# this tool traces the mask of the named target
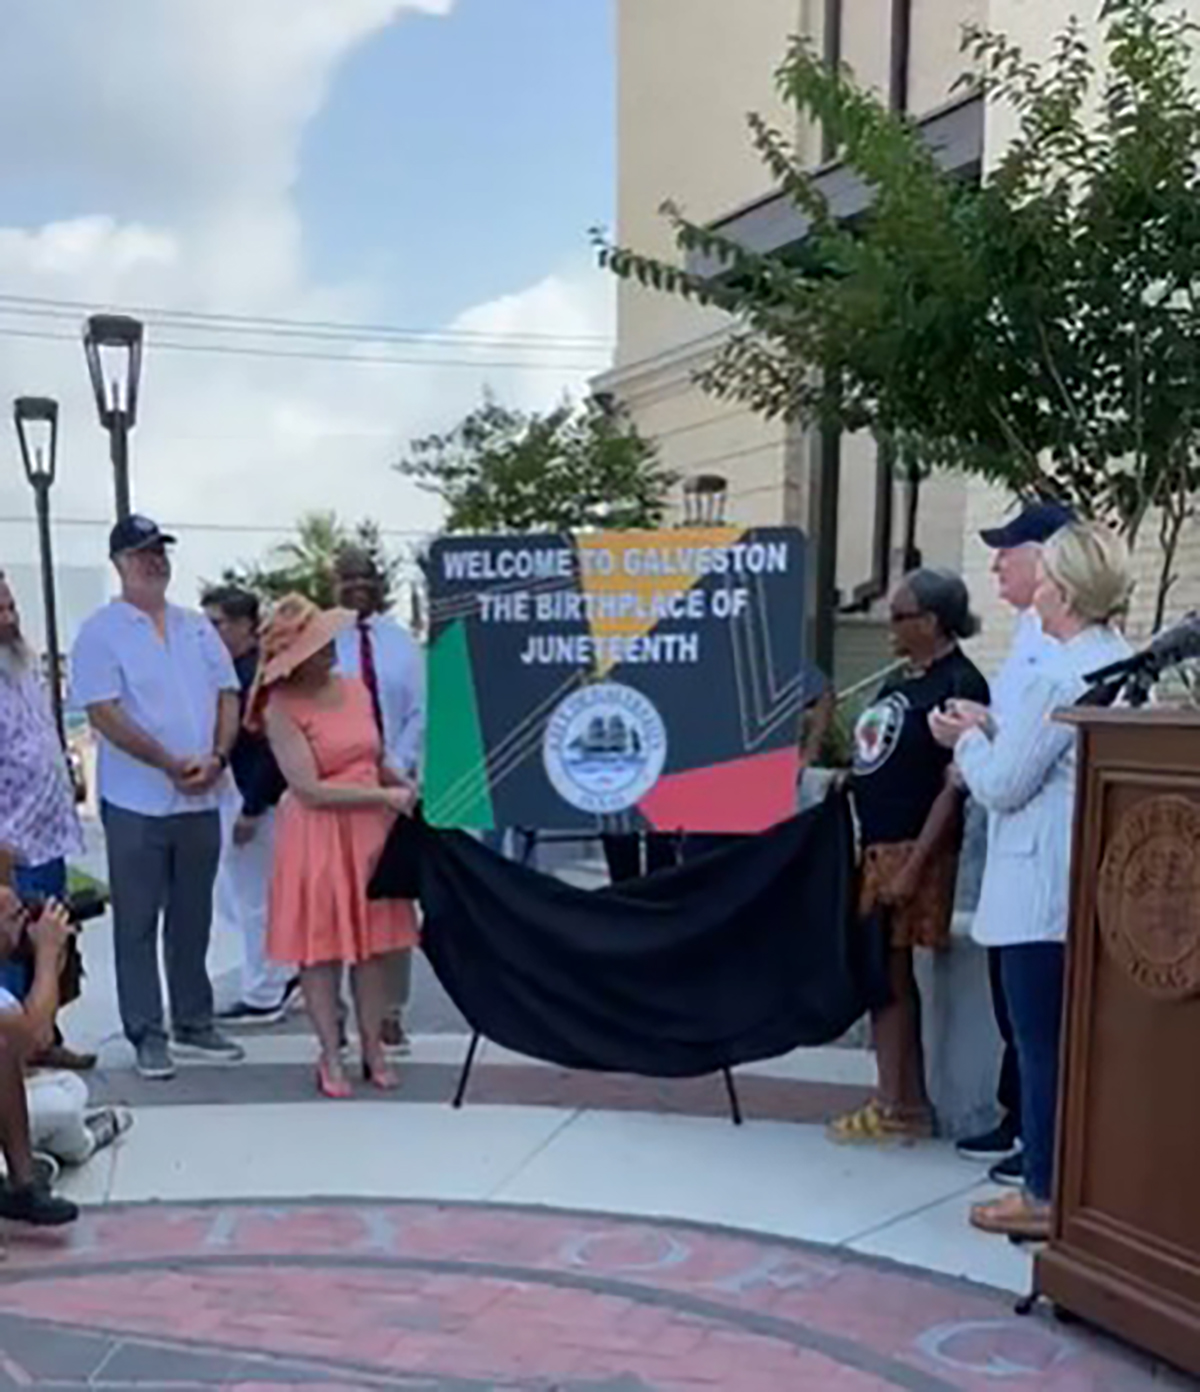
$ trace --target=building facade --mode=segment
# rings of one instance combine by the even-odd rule
[[[773,194],[746,125],[746,112],[758,111],[795,142],[800,156],[816,173],[832,206],[849,217],[866,205],[870,194],[826,156],[819,131],[805,126],[777,97],[772,78],[793,35],[806,34],[831,62],[843,62],[894,106],[912,115],[944,167],[977,178],[1001,155],[1012,135],[1011,116],[958,85],[967,64],[959,46],[963,24],[979,22],[1010,35],[1033,57],[1043,57],[1078,5],[1077,0],[736,0],[617,0],[619,83],[619,173],[617,242],[668,260],[676,256],[670,225],[660,210],[667,199],[755,251],[774,251],[803,240],[805,221],[785,197]],[[915,558],[964,571],[985,624],[978,655],[990,665],[1008,644],[1011,616],[995,599],[978,530],[1004,514],[1011,501],[983,484],[943,473],[915,486],[895,474],[870,437],[823,439],[707,396],[693,381],[729,326],[724,315],[624,281],[619,288],[618,345],[614,368],[595,383],[624,403],[641,430],[658,442],[664,462],[684,478],[712,472],[728,480],[727,516],[740,525],[788,523],[804,527],[812,544],[812,609],[838,617],[814,629],[817,658],[832,662],[840,684],[864,676],[887,661],[882,599],[890,582]],[[1185,538],[1174,608],[1198,600],[1199,531]],[[1152,599],[1153,546],[1140,555],[1142,615]],[[1087,5],[1081,18],[1095,26],[1097,5]]]

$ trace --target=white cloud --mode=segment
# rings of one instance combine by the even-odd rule
[[[179,264],[179,245],[171,235],[135,224],[121,227],[111,217],[96,216],[48,225],[30,232],[22,229],[0,229],[0,268],[13,275],[85,279],[93,295],[103,298],[112,292],[106,282],[111,282],[114,291],[125,278],[154,269],[173,272]]]
[[[5,0],[5,42],[0,57],[0,126],[21,138],[6,140],[0,154],[0,173],[51,168],[112,191],[121,201],[146,196],[171,216],[209,209],[220,200],[269,202],[285,192],[294,178],[304,124],[320,109],[339,62],[357,46],[408,11],[438,15],[450,12],[454,0]]]
[[[0,122],[6,130],[29,126],[22,139],[0,146],[0,178],[38,167],[59,186],[85,189],[90,203],[80,214],[48,226],[0,228],[0,292],[126,306],[150,305],[306,319],[379,319],[381,290],[367,282],[316,284],[303,261],[301,228],[291,196],[302,138],[347,55],[407,11],[446,14],[450,0],[9,0],[0,66]],[[179,595],[232,559],[258,554],[305,509],[333,506],[349,517],[375,515],[388,529],[423,531],[437,524],[434,502],[387,468],[410,437],[446,426],[475,403],[487,381],[514,404],[537,408],[584,386],[597,354],[569,348],[535,355],[555,371],[336,363],[155,350],[155,341],[196,337],[152,324],[148,340],[142,415],[132,443],[135,505],[170,522],[264,528],[263,532],[186,531],[180,558]],[[59,518],[106,518],[112,509],[107,447],[90,400],[76,318],[28,318],[0,308],[0,402],[24,392],[56,395],[64,405],[59,477],[53,504]],[[470,310],[447,328],[485,334],[596,335],[612,332],[612,295],[608,280],[579,261],[523,290]],[[29,498],[0,425],[0,515],[29,515]],[[56,531],[59,556],[72,565],[103,557],[103,527],[61,527]],[[0,565],[31,560],[35,547],[28,525],[0,524]],[[495,348],[429,348],[430,355],[491,361],[516,354]],[[360,357],[408,355],[401,344],[355,344]],[[70,336],[69,343],[5,336],[17,328]],[[321,346],[276,339],[269,345],[283,351]]]

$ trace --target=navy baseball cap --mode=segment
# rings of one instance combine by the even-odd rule
[[[176,537],[162,532],[157,523],[143,516],[134,514],[118,522],[112,529],[110,535],[110,558],[121,554],[172,545],[176,544]]]
[[[980,535],[984,543],[992,549],[1009,549],[1032,543],[1044,543],[1064,527],[1075,521],[1075,516],[1072,510],[1064,505],[1052,502],[1029,504],[1002,527],[981,530]]]

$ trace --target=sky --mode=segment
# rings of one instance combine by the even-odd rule
[[[389,468],[411,438],[450,427],[490,389],[525,409],[545,408],[607,366],[614,323],[614,286],[594,267],[586,230],[613,221],[615,128],[612,0],[5,0],[5,41],[0,50],[0,354],[0,400],[23,394],[56,396],[63,410],[54,498],[56,555],[65,568],[102,566],[113,500],[106,442],[91,401],[78,331],[88,307],[138,313],[148,324],[140,417],[132,442],[134,506],[180,530],[177,594],[185,602],[227,563],[260,555],[309,508],[377,518],[398,550],[437,528],[437,503]],[[0,424],[0,563],[24,574],[36,555],[31,503],[11,427]]]

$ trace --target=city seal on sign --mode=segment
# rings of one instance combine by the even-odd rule
[[[599,815],[620,813],[636,805],[657,784],[666,762],[667,740],[665,725],[653,703],[639,691],[622,684],[602,681],[572,693],[557,706],[547,725],[543,746],[544,765],[551,785],[567,803],[581,811]]]

